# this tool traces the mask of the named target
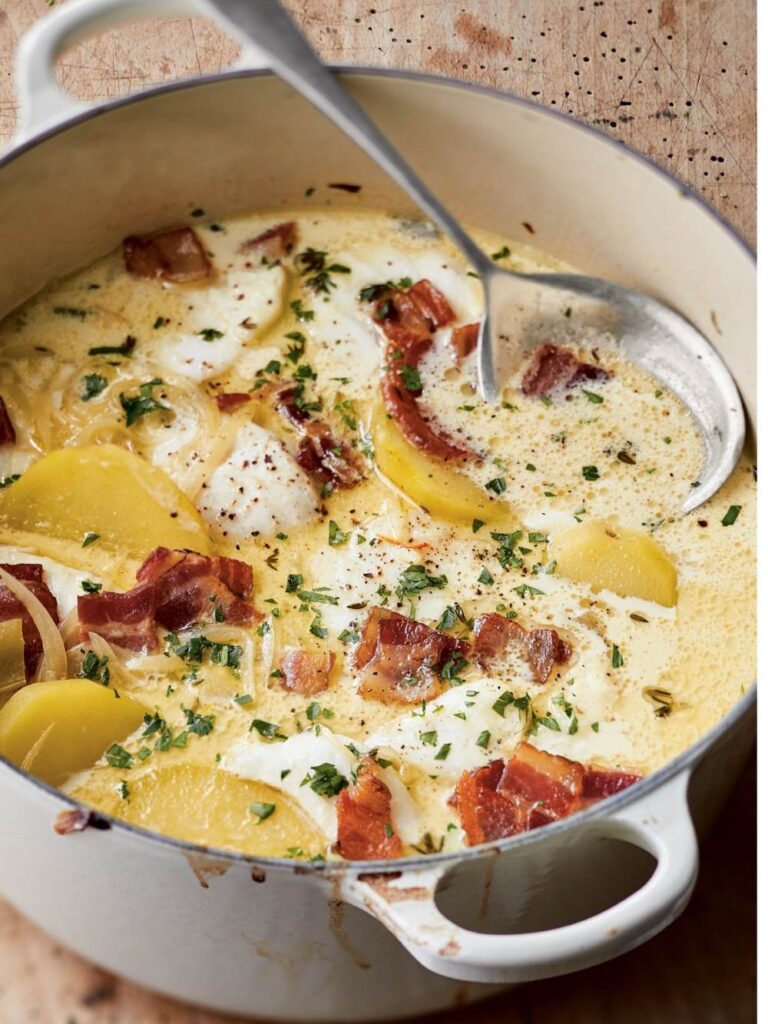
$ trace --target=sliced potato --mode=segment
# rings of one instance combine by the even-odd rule
[[[91,571],[108,573],[116,560],[142,560],[154,547],[187,548],[208,554],[211,546],[207,529],[197,510],[166,474],[137,455],[113,444],[56,450],[32,465],[13,486],[0,493],[0,541],[26,547],[71,565]],[[83,547],[84,541],[95,534],[97,538]]]
[[[121,818],[133,824],[177,838],[211,847],[253,854],[284,856],[289,848],[300,847],[309,855],[322,851],[325,844],[321,835],[288,797],[262,783],[240,778],[213,766],[194,764],[163,764],[156,758],[147,772],[134,778],[127,777],[128,795],[123,799],[116,788],[114,771],[97,769],[72,793],[76,798],[104,812]],[[269,813],[269,805],[276,807]]]
[[[21,619],[13,619],[0,623],[0,707],[6,701],[10,694],[24,686],[26,681],[24,654],[24,643]]]
[[[624,597],[634,597],[672,608],[677,602],[677,577],[675,567],[663,549],[649,536],[642,532],[624,528],[605,521],[596,520],[582,523],[555,535],[550,542],[550,555],[557,562],[556,573],[575,581],[591,584],[594,591],[605,589]]]
[[[113,743],[119,743],[139,727],[147,708],[123,694],[118,699],[113,689],[85,679],[31,683],[14,694],[0,711],[0,754],[42,780],[53,785],[60,785],[73,774],[94,764]]]
[[[506,503],[492,500],[481,488],[451,465],[429,457],[410,444],[405,438],[397,425],[381,407],[377,407],[372,415],[371,432],[377,466],[383,475],[408,497],[436,517],[450,522],[471,525],[473,520],[480,519],[489,524],[496,525],[509,522],[513,513]]]

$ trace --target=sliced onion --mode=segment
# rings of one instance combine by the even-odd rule
[[[35,681],[55,680],[67,678],[67,661],[65,647],[57,625],[46,609],[33,593],[21,582],[0,567],[0,582],[12,592],[29,614],[37,629],[42,641],[43,653],[35,675]]]
[[[107,657],[110,673],[110,681],[118,681],[121,686],[134,687],[138,685],[138,680],[126,667],[118,649],[114,647],[101,636],[93,632],[89,632],[89,639],[90,647],[98,657]]]

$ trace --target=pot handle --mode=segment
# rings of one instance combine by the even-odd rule
[[[657,791],[622,808],[610,816],[584,825],[598,835],[623,840],[650,852],[658,862],[652,877],[638,890],[610,908],[584,920],[544,931],[508,934],[486,934],[461,928],[442,914],[434,898],[452,865],[381,874],[357,875],[342,883],[341,898],[376,917],[422,965],[438,974],[465,981],[493,983],[516,983],[541,979],[583,969],[622,954],[650,938],[674,920],[688,903],[698,872],[698,844],[686,801],[690,771],[682,772]]]
[[[19,118],[16,136],[17,144],[35,134],[48,130],[88,109],[100,105],[76,99],[60,86],[55,75],[55,60],[66,45],[74,43],[91,33],[107,30],[123,22],[151,18],[165,18],[199,16],[217,20],[216,11],[203,0],[70,0],[35,23],[21,38],[17,55],[16,78],[19,101]],[[267,63],[260,50],[250,42],[238,37],[242,51],[232,70],[266,68]]]

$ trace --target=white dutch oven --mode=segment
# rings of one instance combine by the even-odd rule
[[[621,954],[652,936],[682,912],[697,875],[697,836],[712,820],[736,778],[754,736],[754,690],[707,736],[660,772],[580,815],[537,832],[456,853],[381,864],[305,864],[229,855],[174,841],[114,821],[61,837],[51,826],[71,800],[0,761],[0,885],[5,896],[53,936],[103,967],[171,996],[233,1013],[284,1019],[359,1021],[422,1013],[479,998],[498,986],[577,970]],[[90,111],[61,92],[52,74],[53,59],[65,43],[122,17],[205,12],[203,1],[73,0],[40,22],[21,43],[22,137],[0,164],[0,314],[11,309],[51,279],[86,264],[117,246],[123,236],[185,221],[194,206],[217,219],[264,207],[357,202],[411,213],[401,194],[347,140],[273,75],[252,69],[259,59],[251,48],[244,56],[251,68],[158,89]],[[442,197],[467,223],[531,242],[523,221],[535,229],[533,243],[590,273],[627,283],[676,307],[715,341],[737,380],[750,412],[754,411],[754,264],[751,252],[701,200],[652,164],[591,129],[524,101],[426,76],[346,69],[345,84]],[[362,183],[359,198],[327,190],[326,182]]]

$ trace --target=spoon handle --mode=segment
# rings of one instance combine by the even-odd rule
[[[296,25],[278,0],[207,0],[208,6],[213,7],[237,30],[260,48],[273,71],[330,119],[388,174],[455,243],[481,276],[488,262],[486,256],[370,119],[363,110],[318,58]]]

